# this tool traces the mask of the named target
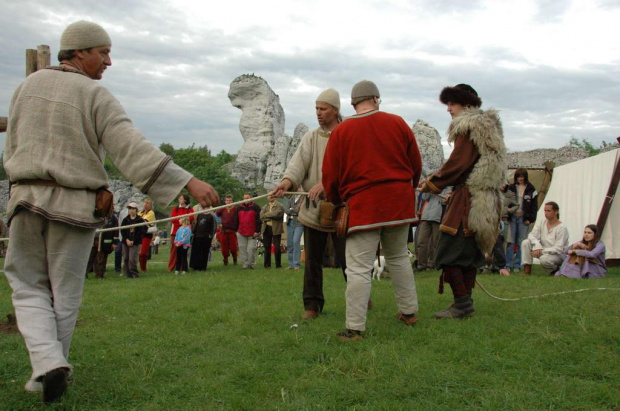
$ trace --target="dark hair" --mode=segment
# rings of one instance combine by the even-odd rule
[[[600,238],[599,230],[596,224],[588,224],[584,229],[589,229],[594,232],[594,237],[591,242],[586,241],[583,237],[582,242],[587,245],[587,249],[590,251],[595,247],[598,242]]]
[[[64,60],[70,60],[76,56],[75,50],[60,50],[57,57],[59,62],[61,62]],[[82,49],[85,51],[89,51],[93,48],[88,48],[86,49]]]
[[[517,178],[520,176],[523,176],[526,184],[529,183],[529,179],[527,170],[523,168],[520,168],[516,170],[514,174],[514,183],[515,185],[518,184]]]
[[[556,202],[550,201],[551,202],[546,202],[545,205],[547,205],[551,206],[553,210],[557,212],[557,217],[559,220],[560,216],[559,210],[559,206]]]
[[[471,106],[477,108],[481,106],[482,102],[474,88],[467,84],[459,84],[453,87],[445,87],[440,94],[439,99],[442,103],[447,105],[450,102],[460,104],[466,107]]]
[[[190,198],[188,194],[183,193],[183,194],[179,195],[183,197],[185,202],[185,206],[189,206],[190,204]]]
[[[233,195],[231,194],[227,194],[226,193],[225,198],[228,198],[233,199]]]

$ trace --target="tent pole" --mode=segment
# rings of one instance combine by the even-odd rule
[[[597,223],[598,228],[600,233],[602,233],[605,227],[614,199],[620,180],[620,160],[615,166],[614,172],[612,176],[608,191],[601,209]],[[620,137],[616,138],[620,144]]]

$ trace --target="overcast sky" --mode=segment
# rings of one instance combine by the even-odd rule
[[[314,100],[322,90],[331,86],[340,92],[343,116],[354,114],[349,102],[350,90],[358,80],[371,79],[378,85],[383,102],[381,109],[402,116],[410,125],[420,118],[436,128],[444,138],[450,117],[437,97],[443,86],[469,82],[483,99],[483,106],[501,109],[507,147],[513,151],[565,146],[571,136],[588,139],[597,146],[603,140],[611,142],[620,135],[618,108],[620,92],[620,44],[616,30],[620,17],[620,0],[541,0],[535,1],[361,0],[250,1],[126,0],[119,2],[80,0],[0,0],[0,42],[3,54],[0,64],[0,116],[7,116],[11,95],[24,76],[25,50],[44,43],[51,47],[54,65],[62,31],[70,23],[83,19],[100,23],[112,37],[112,67],[105,72],[102,84],[112,91],[147,138],[157,145],[166,141],[178,147],[207,145],[214,154],[222,150],[235,154],[244,143],[237,126],[242,112],[231,105],[227,95],[230,84],[240,74],[253,73],[264,78],[279,97],[286,116],[286,133],[290,135],[300,121],[315,128]],[[5,132],[0,134],[0,145],[4,147]]]

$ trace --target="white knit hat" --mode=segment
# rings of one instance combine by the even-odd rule
[[[61,36],[60,46],[60,50],[81,50],[101,46],[110,46],[112,45],[110,37],[104,29],[99,25],[95,23],[82,20],[71,24],[65,29]]]
[[[332,88],[330,88],[325,90],[317,97],[316,102],[321,102],[326,103],[340,110],[340,97],[338,91]]]

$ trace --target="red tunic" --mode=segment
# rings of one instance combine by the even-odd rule
[[[322,180],[327,198],[336,205],[346,200],[349,207],[349,233],[389,226],[408,224],[415,221],[415,192],[422,170],[420,153],[413,132],[401,117],[392,114],[376,111],[351,117],[336,127],[332,132],[325,153],[322,170]]]
[[[192,208],[188,206],[188,207],[175,206],[172,211],[171,216],[172,217],[177,217],[177,216],[189,214],[193,212]],[[174,219],[176,220],[172,220],[172,226],[171,237],[175,235],[178,230],[180,226],[180,219]],[[193,216],[189,218],[191,223],[193,220]]]

